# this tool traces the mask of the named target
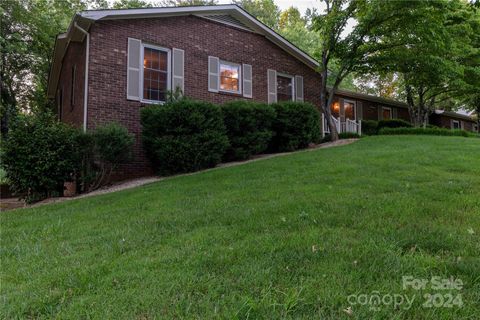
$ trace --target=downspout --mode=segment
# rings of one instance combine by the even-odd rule
[[[76,28],[86,35],[86,49],[85,68],[85,72],[84,93],[84,108],[83,131],[86,132],[87,128],[87,117],[88,95],[88,81],[89,59],[89,51],[90,35],[87,31],[82,28],[81,28],[75,21],[74,26]]]

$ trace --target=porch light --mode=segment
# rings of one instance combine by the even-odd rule
[[[340,106],[339,102],[335,102],[333,105],[333,108],[334,112],[339,112],[340,110]]]

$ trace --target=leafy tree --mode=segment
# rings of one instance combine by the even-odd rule
[[[150,2],[149,2],[141,0],[117,0],[117,1],[113,3],[112,8],[115,9],[121,9],[136,8],[151,7],[154,5]]]
[[[391,99],[400,99],[400,87],[402,84],[401,80],[397,73],[372,73],[370,74],[362,74],[356,75],[355,82],[355,87],[362,92],[373,95]]]
[[[280,13],[278,24],[278,31],[281,35],[301,49],[312,56],[315,54],[319,38],[317,33],[309,28],[307,17],[302,17],[302,16],[296,7],[290,7]]]
[[[54,45],[56,35],[66,29],[74,13],[86,8],[95,2],[76,0],[51,1],[47,0],[5,0],[0,2],[0,12],[2,21],[0,25],[1,32],[0,37],[1,62],[0,75],[2,80],[1,91],[1,102],[2,132],[6,132],[8,128],[8,122],[19,110],[28,109],[34,112],[38,110],[43,112],[46,106],[48,106],[45,93],[47,84],[50,60]]]
[[[280,13],[279,7],[275,4],[274,0],[234,0],[233,3],[237,4],[266,25],[275,30],[278,28],[278,24]]]
[[[301,24],[302,26],[306,26],[307,20],[304,18],[302,16],[298,9],[292,6],[287,9],[281,12],[278,23],[279,29],[284,29],[297,24]]]
[[[478,64],[480,57],[479,47],[474,45],[478,40],[480,29],[479,17],[466,2],[458,1],[432,1],[424,2],[424,6],[418,9],[422,17],[411,32],[404,31],[403,36],[414,36],[416,41],[387,50],[370,61],[382,69],[392,70],[401,74],[403,85],[403,93],[409,107],[411,121],[417,126],[427,126],[430,114],[436,109],[449,109],[455,106],[455,102],[458,98],[478,91],[480,75]],[[383,38],[393,37],[387,34]]]
[[[467,85],[464,88],[463,96],[459,99],[459,103],[464,109],[475,112],[478,132],[480,133],[480,56],[479,52],[480,48],[480,0],[472,3],[467,9],[472,12],[472,16],[469,20],[473,32],[470,35],[471,46],[476,49],[469,52],[463,60],[463,63],[467,66],[465,72],[465,80]]]
[[[351,32],[347,37],[342,38],[342,34],[345,30],[348,22],[356,17],[364,4],[360,1],[330,0],[324,0],[325,8],[324,12],[313,17],[314,29],[319,33],[319,42],[317,55],[320,61],[321,85],[320,92],[321,106],[322,110],[326,117],[327,123],[330,129],[332,140],[338,140],[338,133],[334,124],[331,118],[331,111],[329,106],[332,104],[335,92],[345,77],[353,71],[354,64],[362,57],[359,51],[360,46],[364,44],[365,38],[369,31],[364,24],[360,23],[356,25],[356,29]],[[332,77],[334,80],[331,92],[328,94],[327,84]],[[331,64],[337,64],[337,70],[330,72]]]
[[[477,132],[480,133],[480,93],[476,93],[478,94],[473,94],[469,96],[468,100],[465,100],[464,107],[468,110],[472,110],[475,114],[477,126]]]
[[[338,134],[331,118],[330,106],[333,101],[334,94],[344,79],[354,72],[368,72],[380,65],[382,61],[378,57],[385,51],[418,43],[416,33],[424,28],[420,25],[429,17],[428,15],[435,1],[388,1],[374,0],[370,1],[356,0],[324,0],[325,6],[324,12],[314,17],[314,28],[320,33],[320,43],[318,55],[321,65],[320,70],[322,77],[320,95],[322,107],[332,134],[332,140],[338,140]],[[351,21],[355,22],[349,31],[345,28]],[[331,64],[337,65],[336,71],[331,71]],[[327,90],[327,83],[332,83],[330,91]]]

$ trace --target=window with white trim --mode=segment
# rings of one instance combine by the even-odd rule
[[[229,62],[225,61],[220,61],[219,72],[220,70],[220,83],[219,90],[225,92],[237,93],[240,94],[241,92],[241,65],[239,64]]]
[[[290,75],[285,74],[277,73],[277,101],[293,101],[294,99],[294,77]]]
[[[168,49],[146,44],[142,44],[142,58],[143,62],[142,75],[142,100],[146,102],[165,102],[167,91],[170,90],[170,50]]]
[[[461,129],[461,125],[460,121],[456,120],[452,120],[453,128],[454,129]]]

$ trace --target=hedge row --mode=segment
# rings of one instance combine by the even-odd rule
[[[253,155],[267,152],[277,152],[297,150],[319,141],[320,133],[319,122],[319,113],[312,104],[288,102],[269,105],[247,101],[236,101],[219,106],[206,102],[184,99],[160,105],[154,105],[143,108],[141,114],[142,132],[144,147],[148,156],[157,172],[161,174],[170,174],[195,171],[206,168],[213,167],[222,161],[244,160],[249,158]]]
[[[362,120],[362,135],[376,135],[384,128],[408,128],[413,127],[411,123],[401,119],[391,119],[389,120],[382,120],[378,121],[372,120]]]
[[[462,130],[455,130],[440,128],[384,128],[379,131],[379,135],[426,135],[449,136],[453,136],[474,137],[480,137],[476,134],[472,133]]]
[[[5,170],[10,189],[16,194],[21,195],[30,203],[52,196],[58,196],[63,194],[64,181],[77,181],[81,190],[88,191],[98,187],[107,182],[111,172],[118,164],[129,160],[133,143],[133,136],[124,128],[116,124],[109,124],[98,128],[94,131],[87,134],[55,120],[52,115],[44,114],[38,116],[34,115],[21,116],[14,122],[2,144],[2,166]]]

